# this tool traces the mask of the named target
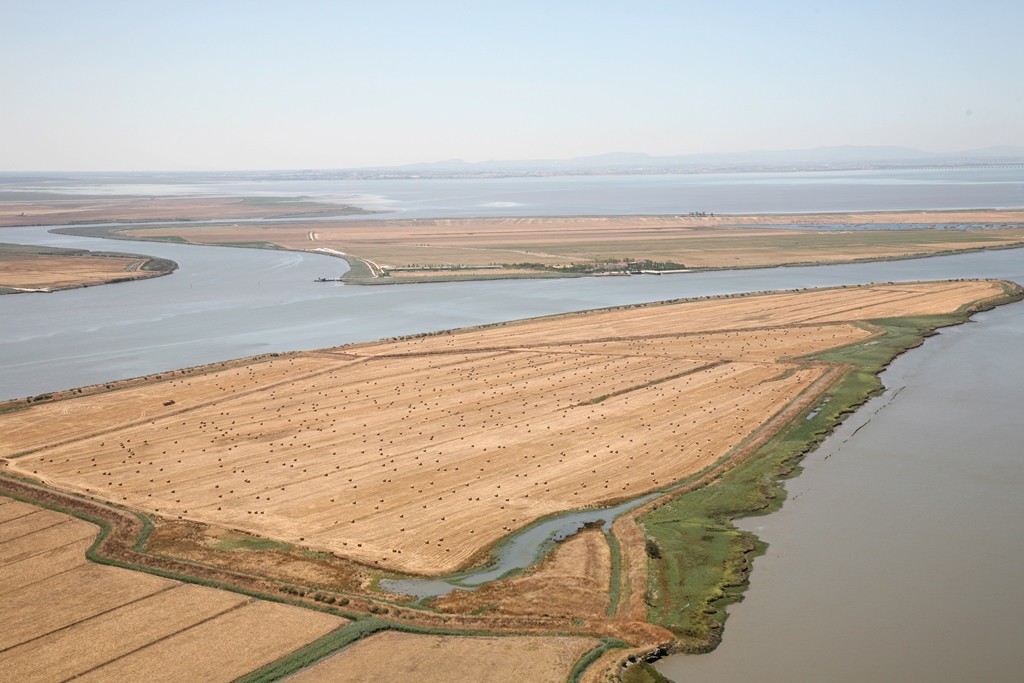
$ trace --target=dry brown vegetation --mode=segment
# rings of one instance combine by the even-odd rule
[[[164,273],[142,269],[148,259],[143,257],[4,253],[0,252],[0,287],[28,290],[53,290],[102,284],[115,280],[137,279],[157,276]]]
[[[869,338],[872,328],[853,322],[890,316],[941,313],[1003,291],[997,282],[960,282],[863,287],[720,299],[584,313],[432,336],[293,355],[199,375],[173,376],[111,392],[39,405],[0,416],[2,453],[23,454],[12,461],[14,469],[59,487],[83,492],[168,517],[192,519],[338,553],[369,565],[415,573],[442,574],[466,565],[510,532],[546,514],[634,497],[702,471],[730,453],[777,412],[828,387],[828,366],[788,359]]]
[[[136,236],[178,236],[198,243],[267,242],[298,250],[330,249],[386,267],[511,264],[528,263],[559,267],[634,260],[669,261],[699,268],[748,267],[784,264],[906,257],[973,249],[1024,245],[1024,210],[1006,211],[899,212],[854,214],[717,216],[713,217],[666,216],[503,218],[352,221],[238,226],[170,226],[124,230],[125,234]],[[772,227],[790,225],[888,224],[921,226],[913,229],[812,231]],[[391,278],[421,278],[493,276],[495,271],[417,271],[391,271]],[[945,229],[945,225],[986,225],[986,230]],[[503,275],[521,275],[523,269],[507,268]]]
[[[4,662],[0,679],[15,681],[110,680],[209,680],[228,681],[278,658],[346,623],[343,619],[283,605],[257,601],[231,592],[197,586],[123,569],[92,564],[85,559],[85,551],[98,534],[97,526],[62,514],[0,496],[0,613],[5,621],[0,637],[0,655]]]
[[[586,529],[561,542],[544,561],[531,568],[523,575],[489,583],[473,591],[457,591],[433,600],[430,605],[447,612],[466,614],[479,614],[483,613],[550,616],[567,619],[601,619],[605,617],[610,606],[609,588],[612,578],[610,551],[604,533],[599,529]]]
[[[339,682],[375,682],[385,680],[447,683],[451,681],[472,681],[476,683],[520,681],[563,683],[577,660],[599,644],[593,638],[544,636],[498,637],[452,637],[388,632],[369,637],[289,678],[296,683]]]

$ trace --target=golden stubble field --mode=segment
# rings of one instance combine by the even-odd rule
[[[255,600],[243,595],[89,562],[84,555],[99,531],[95,525],[63,514],[0,496],[0,611],[4,622],[0,634],[0,681],[120,680],[173,681],[193,680],[228,681],[281,657],[347,623],[344,619],[285,605]]]
[[[382,680],[413,681],[420,683],[447,683],[451,681],[472,681],[476,683],[505,683],[511,681],[529,681],[533,683],[563,683],[577,660],[600,643],[596,638],[547,636],[491,637],[454,637],[388,632],[371,636],[289,678],[293,683],[368,683]]]
[[[694,268],[730,268],[813,262],[820,263],[915,256],[971,249],[1024,245],[1024,211],[1004,211],[896,212],[792,215],[534,217],[386,220],[223,226],[170,225],[161,227],[125,229],[124,235],[136,237],[178,237],[198,243],[271,243],[298,250],[332,250],[387,268],[418,266],[463,266],[467,271],[391,271],[390,277],[468,277],[495,276],[495,271],[471,271],[471,267],[504,264],[503,276],[531,273],[509,265],[527,263],[549,266],[588,265],[643,260],[678,263]],[[879,230],[799,230],[776,225],[913,225],[909,228]],[[988,226],[983,230],[948,229],[949,225]]]
[[[139,279],[157,276],[163,273],[141,269],[148,259],[144,257],[32,254],[0,253],[0,286],[28,290],[51,290],[102,284],[115,280]]]
[[[467,565],[502,538],[542,516],[634,497],[691,476],[726,458],[769,420],[796,402],[810,402],[834,381],[831,366],[798,360],[800,356],[867,339],[874,333],[866,319],[948,313],[965,304],[1002,293],[1002,285],[992,282],[953,282],[841,288],[612,309],[287,356],[185,376],[169,373],[131,387],[44,404],[0,415],[0,453],[11,457],[12,469],[50,484],[174,519],[179,517],[246,531],[349,557],[373,567],[419,574],[444,574]]]

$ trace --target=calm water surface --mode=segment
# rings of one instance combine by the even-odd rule
[[[88,195],[140,195],[304,196],[374,209],[400,212],[400,217],[517,216],[659,214],[683,214],[693,211],[720,213],[790,213],[886,210],[935,210],[959,208],[1003,208],[1024,207],[1024,167],[1009,168],[911,169],[768,173],[736,173],[469,179],[317,180],[268,178],[263,180],[160,183],[89,184],[55,181],[34,186],[18,186],[20,190],[42,189],[53,192],[70,192]]]

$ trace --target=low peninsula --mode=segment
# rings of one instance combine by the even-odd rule
[[[320,637],[325,622],[309,623],[310,643],[246,675],[242,680],[274,680],[300,670],[303,680],[328,680],[342,671],[367,671],[384,651],[416,658],[494,656],[493,680],[509,679],[524,661],[547,666],[527,674],[540,681],[655,680],[645,660],[670,651],[705,652],[720,640],[728,604],[741,596],[753,560],[763,548],[755,537],[732,526],[732,518],[778,508],[785,495],[780,480],[799,471],[799,461],[856,406],[881,389],[877,374],[892,359],[940,327],[965,321],[973,312],[1023,298],[1020,286],[1000,281],[951,281],[876,285],[719,297],[604,309],[299,353],[269,355],[0,403],[0,493],[13,499],[79,517],[105,530],[87,552],[97,561],[283,603],[342,620]],[[474,589],[421,597],[383,590],[382,580],[409,577],[456,578],[466,568],[487,564],[508,537],[542,519],[644,496],[655,498],[617,518],[608,529],[593,524],[544,549],[536,564]],[[29,623],[40,636],[49,633],[53,605],[41,603]]]

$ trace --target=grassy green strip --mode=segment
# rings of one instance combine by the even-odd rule
[[[288,552],[292,550],[294,546],[288,543],[267,538],[245,536],[240,535],[233,537],[229,536],[218,540],[213,546],[214,549],[221,551],[243,550],[274,551]],[[306,553],[307,556],[311,556],[311,553]]]
[[[620,600],[620,583],[622,579],[621,566],[621,549],[617,540],[614,535],[609,531],[605,531],[604,534],[609,547],[610,553],[611,576],[610,580],[609,593],[610,602],[607,612],[607,616],[614,616],[617,610]]]
[[[604,638],[599,645],[592,650],[583,655],[575,664],[571,670],[567,678],[568,683],[578,683],[580,677],[585,670],[608,651],[614,649],[629,648],[628,644],[616,638]]]
[[[137,552],[142,553],[146,552],[145,545],[150,535],[155,528],[151,520],[145,515],[139,512],[134,512],[135,516],[141,521],[143,527],[133,544],[132,549]]]
[[[189,240],[177,235],[163,235],[161,236],[140,236],[139,239],[146,241],[163,242],[181,244],[190,244]],[[107,234],[101,235],[105,238],[111,239],[115,238],[112,230]],[[121,239],[130,239],[126,237],[121,237]]]
[[[82,249],[45,246],[13,244],[11,243],[0,243],[0,253],[7,254],[55,255],[81,255],[89,253],[88,250]]]
[[[662,675],[647,662],[642,659],[631,664],[621,672],[620,677],[621,683],[672,683],[672,681]]]
[[[263,241],[234,241],[232,242],[218,242],[215,246],[247,248],[269,249],[282,250],[281,246],[274,243]]]
[[[167,273],[174,272],[178,267],[178,263],[172,260],[156,257],[144,257],[148,259],[143,265],[141,269],[148,272],[158,272]]]

